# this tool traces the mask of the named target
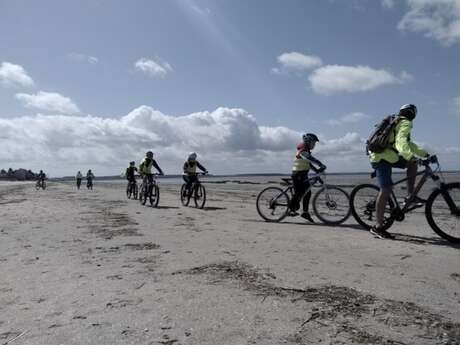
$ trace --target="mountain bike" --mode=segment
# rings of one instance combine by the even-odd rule
[[[129,200],[131,197],[136,200],[138,197],[138,191],[139,191],[137,183],[135,180],[128,181],[128,182],[126,190],[126,194]]]
[[[188,206],[192,197],[194,201],[196,208],[202,209],[206,202],[206,192],[205,188],[198,179],[198,175],[205,176],[205,173],[197,173],[196,180],[192,185],[188,191],[186,187],[187,185],[185,182],[182,186],[180,192],[180,197],[182,205]]]
[[[403,221],[406,214],[421,206],[420,204],[412,202],[418,195],[423,185],[430,179],[435,182],[436,187],[431,193],[425,203],[425,215],[428,223],[435,233],[447,240],[454,243],[460,243],[460,182],[446,183],[442,173],[440,164],[436,156],[432,156],[426,159],[419,159],[417,163],[425,169],[417,173],[421,178],[412,194],[408,197],[404,203],[399,203],[393,190],[392,191],[387,205],[385,209],[385,219],[383,228],[386,230],[390,228],[395,221]],[[352,213],[357,222],[366,229],[370,229],[375,223],[376,201],[377,196],[380,190],[378,186],[371,184],[362,184],[355,187],[351,193],[351,205]],[[393,187],[407,181],[407,177],[394,183]],[[430,166],[436,165],[434,171]]]
[[[348,193],[342,189],[336,186],[326,184],[326,175],[323,173],[317,173],[308,178],[310,186],[306,193],[311,190],[313,186],[317,186],[321,188],[313,195],[312,204],[314,213],[319,220],[326,224],[335,225],[343,223],[350,215],[350,206]],[[287,187],[283,189],[278,187],[268,187],[261,191],[257,198],[256,205],[258,213],[265,221],[272,222],[279,222],[289,215],[290,207],[290,202],[293,196],[294,188],[291,178],[282,178],[282,180]]]
[[[156,177],[160,174],[151,174],[152,177],[149,181],[149,177],[147,175],[143,176],[143,181],[140,186],[139,191],[139,200],[142,205],[146,205],[148,199],[152,207],[157,207],[159,202],[160,194],[159,187],[156,181]]]
[[[35,186],[36,190],[42,189],[45,190],[46,188],[46,184],[45,180],[37,180],[37,181]]]

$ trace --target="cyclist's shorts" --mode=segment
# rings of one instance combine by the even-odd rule
[[[378,185],[382,188],[387,188],[393,186],[392,175],[392,167],[396,168],[405,169],[407,166],[407,161],[401,157],[398,161],[394,163],[390,163],[384,160],[376,163],[371,163],[373,169],[375,169]]]

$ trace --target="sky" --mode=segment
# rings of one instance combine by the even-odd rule
[[[71,175],[91,168],[96,175],[120,174],[132,159],[139,163],[148,149],[154,151],[156,160],[167,174],[179,174],[188,152],[197,151],[199,161],[213,174],[272,172],[290,173],[296,145],[304,132],[315,132],[321,140],[313,153],[327,165],[330,172],[370,171],[364,143],[373,127],[383,116],[397,112],[400,106],[407,103],[416,104],[419,111],[413,127],[412,139],[439,157],[444,169],[460,170],[460,0],[170,0],[128,1],[90,0],[70,1],[48,0],[0,0],[0,168],[42,169],[51,176]]]

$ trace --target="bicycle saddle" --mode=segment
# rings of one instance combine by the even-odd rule
[[[292,178],[282,178],[280,179],[286,183],[286,184],[291,185],[292,183]]]

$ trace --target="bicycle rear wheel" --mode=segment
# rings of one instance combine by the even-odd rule
[[[150,192],[149,199],[150,203],[152,207],[157,207],[159,202],[160,194],[159,188],[157,184],[155,183],[152,187],[151,194]]]
[[[440,189],[436,189],[429,197],[427,201],[425,211],[427,220],[432,229],[440,236],[449,241],[455,243],[460,243],[460,183],[451,183],[445,185]]]
[[[281,188],[277,187],[268,187],[261,191],[257,197],[256,204],[257,210],[260,216],[265,220],[269,222],[278,222],[286,217],[289,209],[289,204],[290,200],[288,195]]]
[[[353,189],[350,195],[351,212],[356,221],[363,227],[368,230],[375,225],[376,219],[376,201],[380,188],[371,184],[362,184]],[[385,209],[384,219],[385,219],[383,228],[386,230],[390,228],[394,221],[394,219],[391,215],[394,208],[395,207],[393,202],[390,198]]]
[[[350,196],[342,189],[335,186],[325,186],[318,191],[314,196],[312,202],[313,210],[315,214],[323,223],[328,224],[335,225],[343,223],[351,215],[350,202]]]
[[[180,195],[181,202],[183,206],[188,206],[190,201],[190,195],[187,190],[186,188],[186,184],[183,184],[181,188]]]
[[[206,192],[204,186],[200,183],[194,187],[194,199],[195,205],[196,207],[201,209],[204,207],[206,200]]]

